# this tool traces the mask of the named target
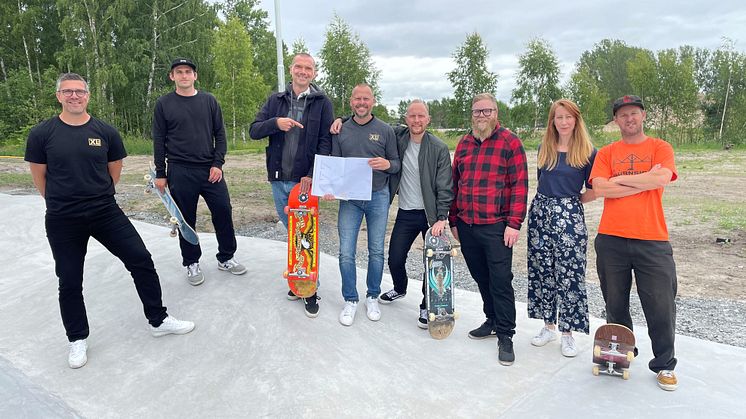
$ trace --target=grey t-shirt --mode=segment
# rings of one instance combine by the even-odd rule
[[[339,157],[357,157],[366,158],[381,157],[387,159],[392,166],[385,171],[373,170],[372,191],[377,191],[387,187],[389,173],[397,173],[400,168],[400,162],[398,154],[395,134],[391,126],[374,117],[370,121],[363,125],[358,124],[352,117],[344,123],[341,132],[333,137],[332,146],[332,155]]]
[[[399,187],[399,208],[406,210],[424,209],[424,205],[419,173],[418,158],[421,144],[410,140],[407,148],[402,159],[401,180]]]
[[[285,133],[284,140],[282,158],[282,180],[289,180],[293,178],[293,170],[295,163],[295,159],[299,141],[300,133],[300,128],[294,126],[290,130]],[[291,100],[287,117],[299,122],[302,120],[307,98],[307,92],[303,92],[300,96],[296,98],[294,93],[291,93]]]

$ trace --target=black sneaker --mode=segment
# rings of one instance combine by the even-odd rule
[[[320,298],[315,294],[312,296],[304,299],[306,317],[314,318],[318,316],[319,310],[319,306],[318,301]]]
[[[418,319],[418,327],[422,329],[427,329],[428,327],[428,313],[427,309],[420,309],[420,315]]]
[[[399,293],[393,289],[381,295],[378,297],[378,301],[383,304],[389,304],[395,300],[405,297],[406,293]]]
[[[514,355],[512,338],[508,336],[498,336],[498,360],[501,365],[508,366],[512,365],[515,359],[515,355]]]
[[[493,323],[491,319],[487,319],[481,326],[469,332],[468,336],[473,339],[483,339],[491,337],[496,337],[496,331],[494,327]]]
[[[292,291],[293,290],[289,290],[287,294],[287,299],[291,301],[295,301],[299,299],[301,297],[296,296]]]

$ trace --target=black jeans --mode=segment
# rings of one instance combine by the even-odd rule
[[[497,334],[511,337],[515,334],[516,320],[515,296],[512,284],[513,277],[512,270],[512,248],[505,247],[504,240],[505,223],[479,225],[475,224],[469,225],[458,219],[457,228],[463,255],[471,275],[477,283],[483,302],[483,310],[487,318],[494,323]]]
[[[654,357],[649,363],[649,368],[655,372],[662,370],[673,370],[677,364],[674,347],[675,333],[677,280],[671,245],[666,241],[637,240],[602,234],[597,234],[594,244],[597,256],[597,268],[601,289],[605,302],[608,323],[618,323],[633,329],[629,303],[632,281],[632,272],[634,272],[637,290],[648,327],[648,334],[651,340]]]
[[[82,290],[84,262],[89,238],[93,237],[115,256],[121,260],[134,279],[135,286],[143,306],[145,316],[151,325],[158,327],[167,316],[166,308],[162,304],[160,283],[151,256],[138,233],[112,197],[111,201],[92,206],[86,212],[72,216],[58,217],[47,215],[45,221],[47,235],[55,262],[55,271],[59,281],[59,303],[63,324],[70,342],[89,337],[89,327]]]
[[[406,269],[406,263],[409,251],[413,243],[418,235],[424,236],[429,227],[424,210],[407,210],[399,209],[391,235],[389,245],[388,264],[394,285],[394,290],[398,293],[407,293],[408,279]],[[422,288],[423,298],[420,306],[421,310],[427,308],[426,303],[426,285],[423,277]]]
[[[194,228],[196,224],[197,206],[200,194],[203,197],[211,213],[211,218],[216,234],[218,245],[218,252],[216,256],[219,262],[224,262],[231,259],[235,253],[237,246],[232,218],[232,208],[227,185],[224,178],[213,184],[209,180],[210,167],[192,167],[169,164],[167,173],[169,189],[175,202],[181,211],[187,224]],[[201,247],[188,242],[179,235],[179,241],[184,267],[198,262],[202,254]]]

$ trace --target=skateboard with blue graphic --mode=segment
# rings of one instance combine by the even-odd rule
[[[150,193],[155,192],[161,200],[170,215],[169,222],[171,226],[170,236],[176,237],[178,231],[185,240],[195,245],[199,244],[199,239],[197,234],[194,229],[185,222],[184,218],[179,208],[174,201],[167,185],[163,193],[156,187],[154,183],[156,178],[155,168],[151,162],[148,173],[144,177],[145,181],[147,182],[145,192]]]
[[[425,277],[427,294],[428,330],[433,339],[443,339],[449,336],[454,327],[457,314],[454,308],[454,286],[452,264],[452,257],[456,255],[456,250],[452,248],[450,241],[444,232],[437,236],[432,235],[432,231],[429,228],[425,235],[425,243],[423,253],[423,259],[425,267]]]
[[[310,297],[316,293],[318,276],[318,197],[310,194],[310,190],[305,193],[300,193],[300,183],[294,186],[289,195],[288,204],[284,209],[288,217],[288,247],[287,268],[283,276],[287,279],[289,288],[297,297],[304,298]]]
[[[630,329],[623,325],[610,323],[600,326],[596,331],[594,337],[594,342],[593,359],[594,365],[592,370],[593,374],[597,376],[601,373],[610,375],[619,376],[626,380],[629,379],[629,369],[631,362],[634,358],[635,339],[634,334]]]

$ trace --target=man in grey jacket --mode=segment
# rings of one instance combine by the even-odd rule
[[[406,269],[406,262],[409,250],[419,234],[424,237],[425,232],[431,227],[434,235],[441,235],[445,228],[450,204],[453,199],[451,158],[447,145],[437,137],[426,130],[430,120],[428,108],[425,102],[419,99],[411,100],[405,118],[407,127],[394,129],[397,136],[397,146],[402,167],[400,172],[389,175],[390,201],[393,201],[394,194],[399,193],[398,210],[389,245],[388,264],[395,288],[379,296],[378,301],[383,304],[388,304],[406,295],[408,280]],[[421,303],[418,324],[420,328],[427,329],[426,287],[424,280],[422,286],[423,298]],[[333,127],[341,127],[341,121],[337,120]]]

